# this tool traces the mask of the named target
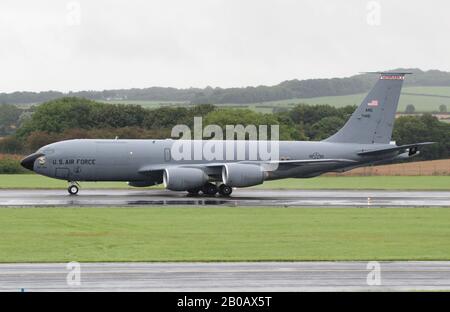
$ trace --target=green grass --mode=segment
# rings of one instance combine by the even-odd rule
[[[404,112],[408,104],[412,104],[416,107],[416,112],[438,112],[440,104],[446,104],[449,111],[450,109],[450,87],[435,87],[426,86],[422,87],[403,87],[399,103],[398,112]],[[341,107],[349,105],[359,105],[366,95],[366,93],[339,96],[329,96],[310,98],[299,98],[275,101],[271,101],[256,103],[238,104],[234,103],[220,104],[215,104],[219,107],[242,108],[248,108],[263,113],[272,113],[274,107],[284,107],[289,108],[300,103],[304,103],[312,105],[327,104],[337,107]],[[105,103],[124,104],[134,104],[153,109],[163,106],[189,106],[189,102],[165,101],[143,101],[120,100],[105,101]]]
[[[426,94],[433,95],[446,96],[450,97],[450,87],[438,86],[435,87],[431,86],[420,87],[422,86],[418,87],[407,87],[403,88],[403,92],[407,93]]]
[[[326,176],[307,179],[288,179],[273,181],[268,181],[261,185],[253,187],[263,189],[381,189],[404,190],[450,190],[450,176],[391,176],[347,177],[332,177]],[[0,176],[0,189],[25,189],[29,188],[42,189],[63,189],[67,187],[67,181],[53,179],[33,174],[5,174]],[[82,189],[123,188],[134,189],[123,182],[81,182]],[[161,186],[151,187],[154,188],[161,188]]]
[[[450,190],[450,176],[374,176],[352,177],[319,177],[307,179],[289,179],[273,181],[268,181],[257,188],[278,189],[357,189],[402,190]]]
[[[282,261],[311,260],[450,260],[450,209],[434,208],[379,208],[375,209],[347,208],[219,208],[155,207],[151,208],[6,208],[0,209],[1,238],[0,243],[0,262],[55,262],[78,261]]]
[[[440,104],[446,104],[450,112],[450,87],[422,86],[424,87],[403,87],[399,103],[398,112],[404,112],[408,104],[412,104],[416,107],[416,112],[438,112]],[[236,103],[214,104],[219,107],[242,108],[248,108],[263,113],[272,113],[274,107],[283,107],[290,108],[300,103],[304,103],[312,105],[327,104],[337,107],[341,107],[349,105],[359,105],[367,93],[356,94],[340,96],[329,96],[310,98],[298,98],[283,100],[254,103],[236,104]],[[146,108],[155,109],[164,106],[192,106],[189,102],[183,101],[161,101],[139,100],[112,100],[100,102],[115,104],[131,104],[140,105]],[[23,108],[28,108],[35,104],[17,104]]]
[[[68,184],[67,181],[54,179],[42,176],[35,174],[0,174],[0,189],[62,189],[66,188]],[[126,182],[81,182],[82,189],[101,189],[110,188],[114,189],[121,188],[133,188],[128,186]]]
[[[446,104],[448,109],[450,112],[450,87],[403,87],[397,111],[400,112],[404,112],[408,104],[412,104],[415,106],[416,112],[438,112],[441,104]],[[268,113],[272,112],[272,108],[268,107],[282,107],[291,108],[299,103],[304,103],[312,105],[327,104],[337,107],[343,107],[349,105],[359,105],[366,95],[366,93],[359,93],[361,94],[356,94],[340,96],[329,96],[310,98],[300,98],[266,102],[247,104],[243,104],[248,108],[252,109],[259,112]],[[225,106],[235,106],[238,104],[221,104]]]

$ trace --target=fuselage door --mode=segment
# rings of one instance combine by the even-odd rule
[[[56,168],[55,171],[55,177],[57,178],[64,179],[68,179],[69,177],[69,169],[67,168]]]

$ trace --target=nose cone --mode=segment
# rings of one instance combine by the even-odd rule
[[[20,163],[23,167],[29,170],[33,171],[34,165],[35,160],[40,157],[44,155],[45,154],[39,153],[33,153],[22,159]]]

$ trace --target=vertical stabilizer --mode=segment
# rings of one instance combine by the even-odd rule
[[[324,141],[330,142],[369,144],[374,143],[389,143],[391,139],[394,121],[402,86],[406,73],[400,73],[388,72],[386,73],[379,73],[380,77],[376,84],[343,127],[336,133]]]

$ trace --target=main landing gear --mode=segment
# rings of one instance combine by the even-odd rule
[[[206,183],[202,188],[202,190],[203,194],[211,196],[214,196],[218,191],[218,189],[216,185],[211,183]]]
[[[197,196],[200,191],[205,195],[210,196],[214,196],[218,193],[222,196],[230,196],[232,192],[232,188],[229,185],[221,184],[218,188],[215,184],[211,183],[206,183],[203,187],[194,189],[191,189],[187,190],[189,194],[195,196],[196,194]]]
[[[76,182],[68,182],[70,183],[68,187],[68,191],[70,195],[76,195],[78,193],[79,189],[79,184]]]
[[[225,184],[221,184],[219,187],[219,193],[223,196],[230,196],[233,190],[231,187]]]

